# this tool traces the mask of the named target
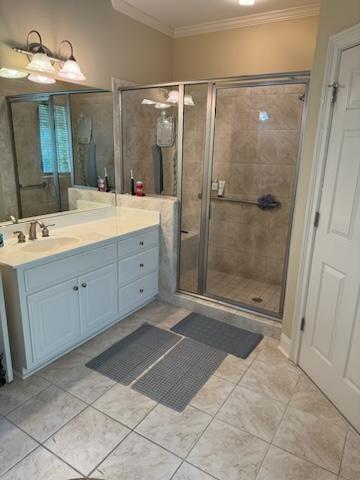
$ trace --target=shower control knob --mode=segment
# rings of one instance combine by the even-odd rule
[[[143,240],[142,242],[141,240],[139,243],[140,246],[143,246],[144,244]]]
[[[144,264],[142,263],[141,262],[139,266],[142,268],[144,267]]]
[[[87,284],[86,283],[82,283],[81,287],[82,286],[84,288],[88,287],[87,286]]]
[[[141,294],[142,293],[145,291],[142,289],[139,290]]]
[[[73,289],[74,291],[78,291],[79,289],[79,287],[78,286],[74,286]]]

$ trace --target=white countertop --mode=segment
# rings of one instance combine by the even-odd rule
[[[159,218],[155,215],[143,213],[136,216],[136,209],[129,209],[128,214],[116,215],[101,219],[64,226],[59,228],[49,227],[50,236],[46,238],[41,238],[41,229],[37,227],[38,240],[29,241],[27,236],[26,243],[17,243],[17,237],[5,239],[5,246],[0,249],[0,265],[16,268],[35,262],[47,259],[52,260],[64,253],[76,253],[83,248],[98,244],[120,237],[125,237],[145,229],[159,225]],[[40,250],[37,251],[28,251],[33,248]],[[46,248],[41,248],[42,244]],[[47,247],[51,244],[50,249]],[[46,241],[50,239],[50,243]]]

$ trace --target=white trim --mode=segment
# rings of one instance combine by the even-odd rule
[[[177,38],[208,33],[252,26],[263,24],[297,19],[316,16],[319,15],[320,8],[318,4],[307,5],[303,6],[266,12],[257,14],[253,14],[230,18],[175,28],[164,24],[156,18],[133,6],[124,0],[110,0],[114,9],[136,20],[173,38]]]
[[[173,28],[162,23],[157,19],[155,17],[151,16],[131,5],[124,0],[111,0],[112,5],[115,10],[132,18],[137,21],[142,23],[152,28],[161,32],[170,37],[174,37],[174,28]]]
[[[290,359],[298,364],[301,340],[301,333],[300,329],[301,319],[305,314],[308,291],[308,285],[310,274],[315,236],[315,229],[313,223],[314,216],[320,204],[321,190],[324,174],[326,161],[327,151],[332,116],[331,95],[331,91],[327,86],[337,80],[339,67],[342,51],[360,44],[360,24],[352,27],[330,37],[329,39],[325,71],[323,82],[320,113],[318,123],[314,153],[306,211],[299,271],[297,282],[298,287],[296,296],[291,338]]]
[[[290,338],[288,337],[283,333],[282,333],[280,338],[280,342],[278,347],[281,352],[288,358],[290,354],[290,350],[291,342]]]
[[[13,381],[13,374],[11,354],[8,330],[4,296],[2,279],[0,274],[0,354],[2,350],[4,355],[3,362],[3,366],[6,371],[6,380],[8,383]]]
[[[285,9],[265,12],[258,14],[253,14],[198,24],[194,25],[175,28],[174,37],[177,38],[207,33],[227,30],[247,27],[275,22],[291,20],[315,16],[319,15],[320,8],[319,5],[309,5],[301,7],[296,7]]]

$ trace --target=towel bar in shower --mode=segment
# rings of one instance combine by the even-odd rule
[[[45,188],[47,186],[47,182],[43,181],[45,182],[38,183],[40,184],[36,184],[24,185],[20,184],[19,187],[24,190],[29,190],[34,189]]]
[[[212,195],[211,200],[223,201],[228,202],[245,204],[250,205],[255,205],[261,208],[267,209],[271,209],[280,208],[281,206],[281,202],[277,201],[265,204],[260,202],[256,200],[249,200],[239,199],[235,197],[221,197],[213,196]]]

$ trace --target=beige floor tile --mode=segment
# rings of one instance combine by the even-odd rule
[[[84,366],[78,366],[68,371],[67,375],[60,380],[55,382],[60,387],[87,403],[91,403],[101,396],[115,384],[115,382],[103,375]]]
[[[349,429],[347,435],[343,457],[342,462],[340,474],[345,478],[349,480],[360,480],[360,435],[350,428]]]
[[[49,386],[49,382],[38,375],[33,375],[32,377],[26,380],[22,380],[16,377],[14,379],[10,384],[6,384],[4,387],[0,388],[0,415],[5,415],[33,396]]]
[[[51,435],[87,406],[86,404],[69,394],[63,391],[54,385],[52,385],[27,401],[8,415],[9,419],[34,438],[41,443],[45,441]]]
[[[250,364],[247,360],[240,359],[232,355],[228,355],[217,370],[216,369],[215,375],[235,384],[239,382],[240,379],[247,369]]]
[[[38,446],[39,444],[3,417],[0,417],[0,476],[22,459]]]
[[[88,475],[121,441],[125,437],[129,431],[126,427],[104,415],[93,408],[89,407],[66,425],[48,440],[44,445],[62,459],[74,468],[83,474]]]
[[[338,478],[331,473],[317,466],[276,447],[271,446],[266,456],[258,476],[256,480],[335,480]]]
[[[249,368],[240,381],[239,385],[252,390],[257,391],[277,400],[284,402],[288,402],[294,392],[299,375],[299,370],[289,363],[276,366],[271,365],[261,362],[256,359]]]
[[[289,405],[292,407],[307,413],[310,413],[329,420],[343,422],[343,418],[337,410],[325,396],[321,392],[305,375],[301,375],[298,381],[296,388]]]
[[[190,406],[180,413],[163,406],[159,405],[137,426],[136,431],[144,436],[183,458],[187,455],[211,420],[210,416]]]
[[[71,468],[47,450],[40,446],[33,452],[9,471],[9,472],[2,477],[2,480],[66,480],[80,478],[80,474]]]
[[[40,375],[50,381],[55,383],[59,381],[68,376],[69,372],[75,368],[85,365],[89,361],[89,357],[76,350],[67,354],[55,361],[50,364],[39,372]]]
[[[93,406],[118,421],[132,429],[145,417],[156,404],[156,402],[128,387],[118,384],[116,384],[96,401]]]
[[[172,480],[211,480],[214,478],[203,472],[197,468],[185,462],[184,462],[173,477]]]
[[[191,402],[191,405],[207,413],[212,416],[214,416],[223,404],[235,386],[231,383],[223,379],[213,375],[208,381],[201,389],[199,393],[195,396]]]
[[[279,343],[277,340],[269,339],[263,343],[263,346],[259,354],[256,359],[259,361],[265,362],[266,364],[270,364],[276,366],[282,363],[288,364],[289,362],[285,355],[280,351],[278,347]]]
[[[274,439],[273,443],[278,446],[292,453],[308,460],[332,472],[338,474],[346,435],[346,426],[345,422],[342,423],[325,420],[317,416],[299,411],[289,407],[282,421]]]
[[[261,394],[238,386],[235,389],[218,413],[217,417],[226,422],[236,427],[240,428],[269,442],[271,441],[276,432],[286,408],[286,404],[272,399]]]
[[[269,445],[265,442],[243,431],[215,419],[208,428],[190,454],[187,461],[221,480],[255,480],[256,476]]]
[[[144,438],[133,432],[125,439],[93,473],[91,477],[107,480],[140,480],[144,479],[149,480],[169,480],[182,461],[174,455]]]

